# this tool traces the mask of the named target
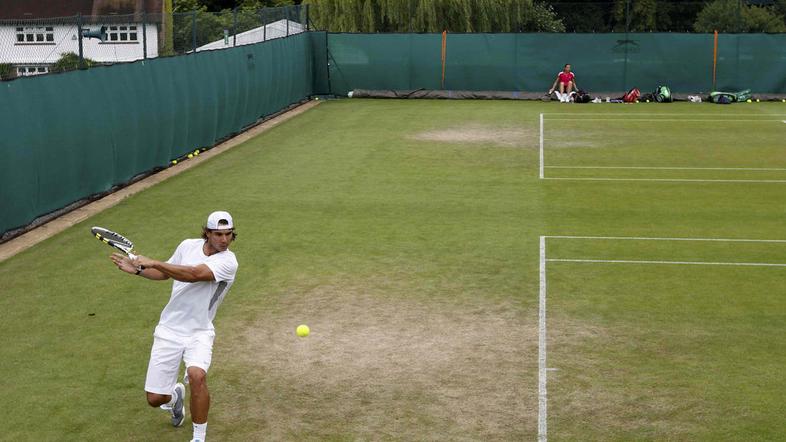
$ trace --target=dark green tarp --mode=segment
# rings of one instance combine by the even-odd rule
[[[94,194],[103,192],[140,174],[168,164],[170,160],[197,148],[210,146],[264,117],[313,95],[315,86],[327,90],[326,79],[316,81],[315,71],[325,76],[325,33],[308,33],[242,47],[98,68],[0,83],[0,228],[0,233],[26,225],[36,218]]]
[[[547,91],[564,64],[571,63],[581,88],[591,91],[622,91],[635,87],[648,91],[659,85],[669,85],[674,92],[685,93],[709,92],[712,88],[713,50],[713,34],[644,33],[618,34],[479,34],[448,34],[446,42],[445,90],[473,91]],[[353,89],[391,90],[442,89],[441,34],[329,34],[330,74],[332,91],[340,96]],[[786,34],[721,34],[719,40],[717,83],[718,89],[736,89],[749,88],[758,93],[786,93]]]

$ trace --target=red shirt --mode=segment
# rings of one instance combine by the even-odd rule
[[[574,81],[575,76],[572,71],[567,73],[563,71],[562,71],[558,74],[559,80],[560,82],[567,85],[569,82]]]

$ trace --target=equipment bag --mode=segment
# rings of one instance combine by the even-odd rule
[[[668,103],[673,101],[670,89],[668,86],[658,86],[655,90],[653,94],[654,97],[654,101],[661,103]]]
[[[716,91],[711,93],[708,99],[708,101],[715,103],[720,103],[719,99],[723,98],[723,101],[734,102],[744,102],[751,98],[751,93],[750,89],[748,89],[735,92],[728,92]]]
[[[592,101],[592,97],[585,91],[583,90],[579,90],[575,96],[574,98],[574,102],[577,103],[588,103]]]
[[[624,95],[622,99],[624,103],[631,103],[636,102],[639,98],[641,94],[639,89],[637,88],[632,88],[629,92]]]

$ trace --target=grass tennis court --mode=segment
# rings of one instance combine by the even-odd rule
[[[1,413],[5,440],[187,440],[191,432],[170,427],[166,415],[145,405],[143,384],[153,331],[170,286],[120,274],[108,260],[109,250],[87,235],[90,225],[109,226],[133,238],[140,253],[165,259],[183,238],[197,236],[207,213],[219,208],[232,212],[240,236],[232,248],[240,261],[239,276],[216,318],[217,335],[209,381],[213,403],[209,419],[211,440],[534,440],[539,432],[540,236],[560,236],[786,240],[783,205],[786,201],[786,105],[779,103],[721,106],[687,104],[585,105],[504,101],[343,100],[326,102],[228,152],[144,192],[0,264],[0,331]],[[548,437],[553,440],[783,440],[786,311],[785,266],[689,264],[685,263],[786,264],[786,243],[547,238],[547,301]],[[311,326],[312,336],[297,339],[293,329],[302,322]],[[543,163],[540,158],[540,114],[544,114]]]

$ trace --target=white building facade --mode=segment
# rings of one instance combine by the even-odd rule
[[[17,76],[39,75],[49,72],[50,67],[66,53],[79,53],[78,27],[76,23],[48,23],[44,21],[20,21],[12,23],[7,22],[0,25],[0,64],[11,64],[16,70]],[[106,41],[90,38],[83,38],[83,56],[96,62],[106,64],[135,61],[145,58],[154,58],[158,56],[158,46],[159,27],[157,23],[129,22],[125,23],[92,23],[83,25],[83,30],[96,30],[106,26]]]

